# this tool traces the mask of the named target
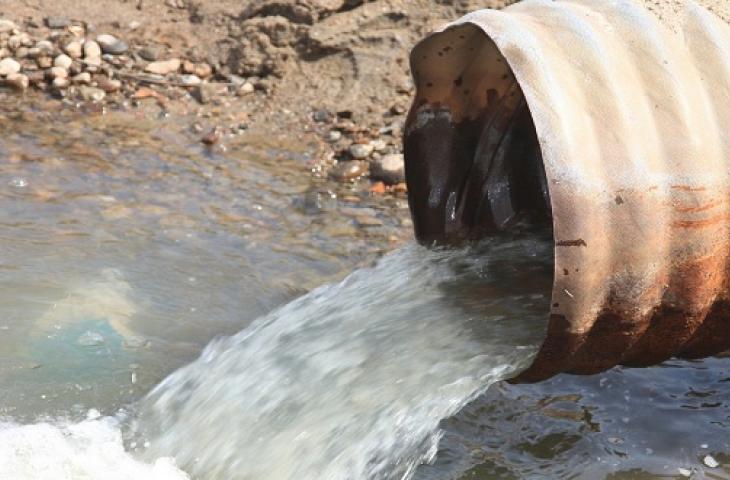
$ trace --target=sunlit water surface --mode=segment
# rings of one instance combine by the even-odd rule
[[[546,311],[550,253],[546,241],[505,238],[453,255],[406,246],[340,282],[349,272],[361,268],[408,236],[406,202],[333,195],[328,182],[311,183],[306,168],[308,146],[252,135],[228,141],[228,152],[204,150],[170,119],[152,123],[125,115],[85,116],[43,108],[33,111],[4,102],[0,124],[0,420],[0,479],[100,479],[263,478],[397,478],[408,473],[415,479],[570,478],[730,478],[730,360],[672,361],[651,369],[617,369],[592,377],[560,376],[535,386],[496,382],[528,364],[544,326],[538,312]],[[355,219],[364,214],[379,220],[364,226]]]

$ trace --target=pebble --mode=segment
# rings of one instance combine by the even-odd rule
[[[361,144],[357,143],[350,146],[349,151],[353,158],[358,159],[364,159],[370,156],[374,152],[374,147],[370,144]]]
[[[704,463],[707,467],[712,468],[716,468],[719,466],[719,462],[713,457],[709,455],[706,455],[703,460]]]
[[[99,55],[95,57],[87,57],[83,59],[83,63],[88,66],[91,67],[100,67],[102,63],[102,59]]]
[[[68,56],[74,59],[82,58],[83,49],[82,44],[78,41],[73,40],[65,45],[64,50]]]
[[[44,22],[48,28],[53,29],[62,29],[68,27],[70,23],[69,19],[65,17],[59,16],[49,16],[44,18]]]
[[[79,38],[83,36],[85,32],[85,30],[83,26],[77,25],[72,25],[68,27],[68,31],[74,36]]]
[[[57,77],[53,79],[52,84],[53,87],[58,90],[67,88],[69,84],[69,82],[67,78],[59,77]]]
[[[53,60],[51,57],[45,56],[41,56],[36,59],[36,63],[40,69],[47,69],[52,67],[53,65]]]
[[[370,144],[373,148],[375,152],[382,152],[386,150],[387,148],[387,144],[384,140],[378,139],[370,141]]]
[[[50,74],[52,78],[61,78],[65,79],[68,78],[69,74],[68,75],[68,70],[62,67],[58,66],[55,66],[50,69]]]
[[[83,49],[84,57],[88,59],[89,58],[98,58],[100,59],[102,52],[100,45],[96,42],[92,40],[87,40],[83,45]]]
[[[371,173],[372,179],[380,180],[389,185],[399,184],[405,180],[404,157],[402,154],[387,154],[373,163],[373,167]]]
[[[147,61],[154,61],[158,60],[164,51],[163,47],[156,45],[149,45],[139,50],[138,55],[143,59]]]
[[[240,96],[244,96],[253,93],[255,89],[254,85],[249,82],[244,82],[237,91],[237,95]]]
[[[0,76],[8,76],[8,75],[20,72],[21,68],[21,64],[12,58],[8,57],[0,60]]]
[[[322,109],[318,110],[313,113],[313,120],[316,122],[321,123],[330,121],[332,119],[332,115],[329,111]]]
[[[180,76],[180,80],[183,85],[186,86],[195,86],[200,85],[202,81],[197,75],[191,74],[185,74]]]
[[[359,227],[369,227],[382,226],[384,222],[372,216],[366,216],[364,215],[362,216],[355,217],[355,221]]]
[[[222,134],[219,128],[215,127],[205,135],[201,139],[202,143],[209,145],[213,145],[217,143],[221,140]]]
[[[17,25],[13,22],[9,20],[5,19],[0,19],[0,33],[7,33],[17,29]]]
[[[29,84],[29,79],[27,76],[20,73],[12,73],[5,78],[5,84],[17,90],[23,91],[28,88]]]
[[[178,71],[180,68],[181,64],[180,59],[174,58],[172,59],[152,62],[146,66],[145,71],[151,73],[155,74],[164,75]]]
[[[121,89],[122,85],[121,81],[116,79],[109,79],[105,77],[97,81],[98,85],[104,92],[109,93],[113,93],[118,91]]]
[[[683,468],[679,467],[681,468],[678,468],[678,472],[681,476],[686,477],[690,477],[692,473],[692,471],[688,469]]]
[[[103,53],[114,55],[119,55],[125,53],[128,49],[128,45],[123,41],[112,35],[108,34],[101,34],[96,37],[96,41],[99,45]]]
[[[342,133],[338,130],[330,130],[328,133],[327,137],[327,141],[331,143],[335,143],[339,141],[342,137]]]
[[[84,101],[98,102],[102,101],[106,95],[105,91],[99,88],[92,87],[86,86],[82,86],[79,90],[79,95]]]
[[[72,82],[76,84],[83,85],[87,85],[91,83],[91,74],[87,72],[83,72],[76,75],[72,78]]]
[[[330,171],[330,175],[335,179],[339,181],[350,181],[359,178],[368,172],[368,164],[365,162],[354,160],[346,161],[340,162]]]
[[[70,68],[73,62],[72,58],[65,54],[61,54],[55,58],[53,63],[54,67],[60,67],[66,70]]]

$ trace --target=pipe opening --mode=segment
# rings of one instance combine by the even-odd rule
[[[416,238],[423,244],[457,244],[482,238],[526,223],[547,228],[553,226],[548,186],[536,129],[522,90],[506,61],[492,41],[479,28],[465,23],[428,38],[414,49],[411,60],[417,94],[407,121],[404,142],[409,200]]]

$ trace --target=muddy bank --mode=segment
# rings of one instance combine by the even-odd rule
[[[36,0],[27,2],[10,2],[0,9],[0,95],[44,95],[67,107],[96,112],[108,109],[125,110],[150,118],[172,115],[183,117],[189,135],[215,148],[226,148],[226,139],[248,130],[262,133],[283,131],[313,146],[311,168],[314,177],[357,186],[356,190],[404,197],[405,190],[400,140],[403,121],[413,90],[407,59],[411,45],[433,28],[476,8],[505,6],[510,0],[437,2],[402,0],[270,0],[199,2],[189,0],[69,1]]]

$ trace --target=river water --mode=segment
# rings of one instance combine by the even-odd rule
[[[0,118],[0,287],[0,479],[363,478],[466,479],[519,478],[730,478],[730,359],[720,357],[694,362],[672,361],[651,369],[616,369],[591,377],[560,376],[537,385],[512,385],[500,381],[527,365],[541,338],[551,273],[549,241],[537,233],[501,238],[462,252],[432,252],[410,244],[405,200],[374,198],[308,177],[308,146],[252,133],[227,141],[228,151],[206,150],[173,119],[145,120],[128,114],[82,115],[41,105],[19,106],[1,97],[4,116]],[[364,215],[377,222],[357,222]]]

